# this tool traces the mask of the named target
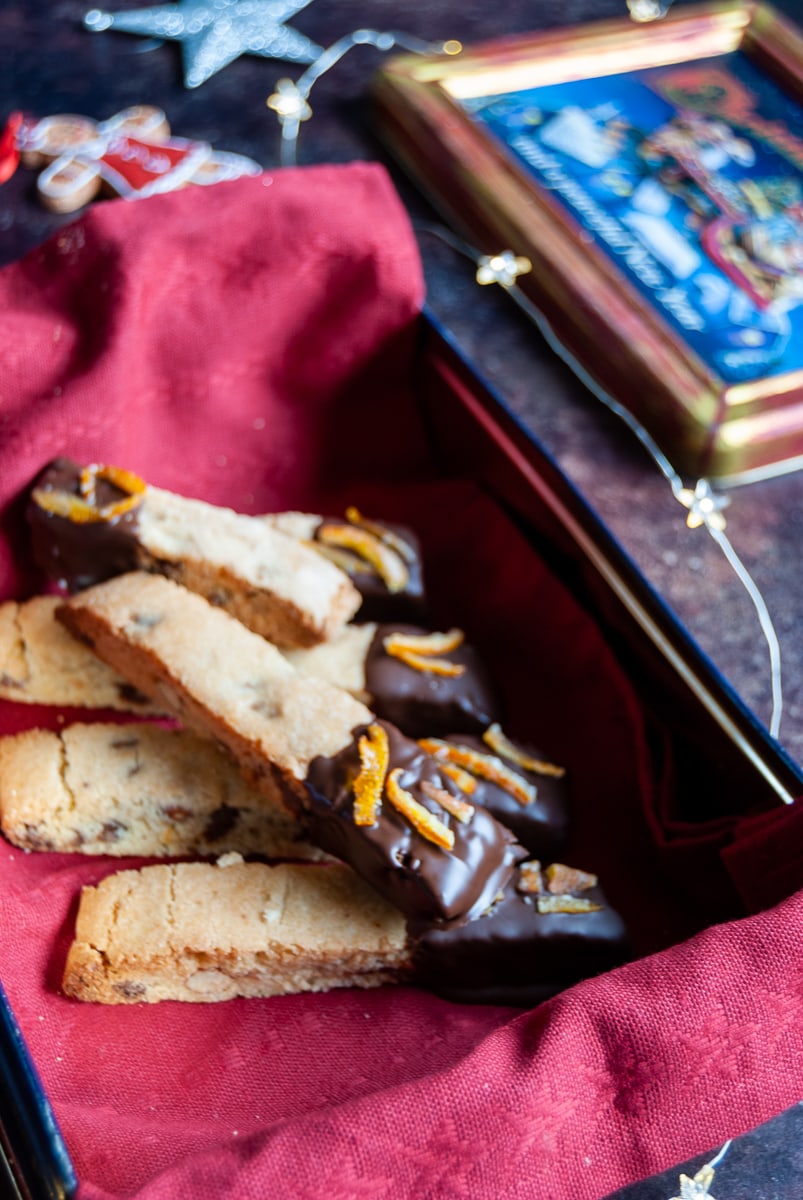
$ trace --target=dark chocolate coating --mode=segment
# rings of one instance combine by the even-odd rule
[[[628,957],[627,932],[620,916],[608,906],[598,886],[578,894],[604,906],[598,911],[582,913],[538,913],[535,897],[517,893],[514,880],[509,882],[502,897],[489,912],[457,927],[415,929],[413,958],[415,981],[439,994],[465,1002],[509,1004],[528,1007],[572,984],[618,965]]]
[[[46,511],[31,498],[27,511],[34,561],[47,576],[72,593],[137,568],[139,555],[137,508],[109,521],[78,523]],[[31,486],[46,491],[58,490],[80,496],[79,481],[81,466],[67,458],[58,458],[49,464]],[[105,480],[97,480],[98,505],[102,506],[120,500],[125,494]]]
[[[357,826],[353,819],[353,781],[359,770],[358,739],[366,727],[355,729],[353,741],[335,757],[318,757],[311,762],[306,781],[307,798],[304,812],[311,840],[352,867],[414,923],[467,921],[487,909],[513,873],[514,867],[526,854],[509,831],[484,810],[477,808],[468,824],[456,820],[422,792],[419,785],[424,779],[460,799],[459,789],[441,771],[440,764],[392,726],[381,721],[389,736],[391,769],[402,767],[401,785],[454,832],[454,847],[447,851],[422,836],[385,799],[374,826]]]
[[[366,691],[370,697],[370,706],[379,716],[395,725],[410,737],[443,736],[449,731],[481,732],[498,718],[496,699],[489,677],[475,649],[465,643],[443,657],[466,667],[462,676],[447,676],[421,671],[407,665],[384,650],[383,639],[393,633],[426,635],[429,631],[413,625],[379,625],[366,655],[365,668]]]
[[[410,549],[410,558],[405,560],[408,572],[408,580],[404,589],[398,592],[390,592],[381,577],[372,571],[350,573],[349,577],[364,599],[355,619],[361,622],[378,621],[405,621],[420,622],[426,620],[427,612],[424,588],[421,546],[417,535],[408,527],[383,521],[376,522],[402,540]],[[327,517],[322,520],[315,531],[315,539],[320,530],[327,526],[344,524],[344,518]]]
[[[499,821],[513,831],[518,841],[534,855],[546,862],[554,861],[564,844],[568,830],[569,810],[566,780],[525,770],[503,759],[504,764],[536,787],[536,799],[523,806],[507,791],[493,782],[477,777],[477,787],[466,799],[487,809]],[[473,735],[451,734],[444,739],[455,744],[477,750],[486,755],[494,754],[482,739]],[[517,743],[535,758],[547,757],[536,750]]]

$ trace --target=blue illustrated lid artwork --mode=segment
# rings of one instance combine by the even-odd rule
[[[577,80],[464,103],[477,121],[486,125],[530,171],[539,184],[558,197],[584,229],[700,357],[728,384],[801,370],[803,356],[803,108],[788,97],[740,51],[702,63],[630,72],[592,80]]]

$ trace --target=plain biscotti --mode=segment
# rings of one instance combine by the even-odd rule
[[[344,691],[297,673],[276,647],[203,598],[162,577],[136,572],[110,580],[76,595],[59,609],[59,619],[106,661],[197,732],[220,740],[263,784],[272,771],[286,786],[300,790],[312,758],[335,753],[350,741],[353,728],[372,719],[370,711]]]
[[[152,723],[113,724],[75,724],[57,732],[34,730],[0,739],[0,827],[8,840],[23,849],[133,856],[217,855],[229,850],[269,857],[320,858],[322,853],[303,839],[299,822],[281,805],[248,785],[227,753],[214,743],[185,730],[169,729]]]
[[[74,941],[68,954],[63,981],[64,992],[77,999],[108,1004],[151,1003],[167,999],[200,1002],[326,990],[337,987],[371,987],[397,980],[410,965],[404,918],[346,868],[339,865],[271,866],[223,859],[220,864],[188,863],[151,866],[138,871],[121,871],[82,891]]]
[[[138,518],[141,543],[148,555],[141,564],[148,569],[160,570],[226,610],[256,632],[279,645],[313,645],[328,638],[355,614],[360,603],[359,593],[341,570],[302,544],[256,519],[150,487]]]
[[[54,615],[61,599],[54,596],[38,596],[23,602],[10,601],[0,605],[0,698],[30,704],[116,709],[153,715],[157,710],[142,693],[88,650],[86,646],[72,637]]]

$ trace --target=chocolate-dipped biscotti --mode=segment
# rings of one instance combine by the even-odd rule
[[[499,718],[498,707],[492,684],[476,650],[466,643],[461,629],[434,634],[418,626],[368,623],[346,626],[329,641],[311,649],[286,652],[289,660],[302,672],[338,685],[364,701],[374,712],[412,737],[443,734],[456,730],[478,734]]]
[[[225,744],[259,788],[283,798],[304,824],[310,841],[351,865],[404,913],[429,921],[466,920],[485,910],[510,878],[515,865],[526,853],[509,832],[484,810],[464,804],[463,794],[438,761],[393,728],[375,721],[372,712],[345,691],[297,672],[275,647],[193,593],[161,577],[137,573],[107,581],[76,596],[59,610],[59,617],[100,656],[192,728]],[[354,776],[363,779],[363,804],[355,814]]]
[[[354,615],[361,602],[360,593],[334,563],[259,519],[151,487],[129,471],[101,466],[80,467],[69,459],[57,459],[40,476],[33,486],[28,512],[34,558],[48,576],[72,591],[135,569],[165,574],[237,616],[245,625],[281,646],[310,646],[329,637]]]
[[[595,875],[556,862],[543,868],[538,860],[522,862],[491,908],[476,920],[448,927],[432,925],[411,937],[415,982],[446,997],[464,1002],[503,1004],[530,1007],[574,983],[621,964],[628,955],[628,937],[621,916],[610,907]]]
[[[0,828],[9,841],[26,850],[69,852],[97,855],[173,857],[188,855],[218,855],[230,850],[273,858],[321,859],[322,852],[304,840],[299,822],[282,806],[249,786],[228,754],[215,743],[189,732],[144,722],[133,724],[76,724],[57,731],[33,730],[0,739]]]
[[[110,1004],[151,1003],[168,999],[200,1002],[412,981],[463,1001],[531,1005],[564,986],[617,964],[626,954],[625,932],[620,917],[607,905],[594,877],[560,865],[542,871],[538,863],[524,864],[488,912],[467,923],[443,927],[416,927],[344,865],[272,867],[226,855],[218,865],[187,863],[121,872],[82,892],[75,937],[65,965],[64,991],[76,999]]]
[[[360,593],[363,600],[356,616],[359,621],[398,621],[421,622],[427,619],[420,541],[409,527],[366,518],[356,507],[348,507],[343,518],[295,512],[268,514],[261,518],[272,527],[312,547],[344,570]]]

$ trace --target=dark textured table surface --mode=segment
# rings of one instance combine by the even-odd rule
[[[537,435],[607,523],[640,568],[763,722],[769,721],[771,695],[768,651],[746,592],[705,530],[687,530],[683,512],[658,470],[633,437],[570,373],[501,290],[476,287],[472,265],[439,240],[422,232],[421,241],[431,309],[453,332],[479,369]],[[279,125],[264,103],[280,77],[299,78],[302,66],[243,56],[194,91],[183,87],[179,46],[113,32],[89,33],[81,25],[89,5],[75,0],[6,0],[0,7],[0,119],[17,107],[40,116],[67,111],[103,118],[132,103],[151,103],[165,108],[175,134],[209,140],[218,148],[246,153],[268,167],[279,162]],[[728,515],[730,539],[766,599],[782,646],[784,709],[780,740],[798,761],[803,761],[803,593],[798,552],[803,536],[803,476],[800,472],[733,490]],[[507,33],[565,25],[593,17],[627,16],[625,0],[511,0],[502,5],[453,0],[316,0],[290,20],[293,27],[325,46],[358,27],[403,31],[434,42],[453,37],[467,44]],[[371,131],[365,84],[382,57],[373,48],[359,47],[321,79],[312,95],[314,118],[302,127],[299,149],[300,163],[375,158],[389,161]],[[35,199],[32,173],[21,170],[0,189],[0,262],[10,262],[40,242],[64,220],[46,213]],[[434,218],[406,180],[389,164],[414,218],[421,223]],[[794,17],[800,0],[779,0],[778,9]],[[115,8],[137,7],[133,0]]]
[[[796,1200],[803,1190],[803,1105],[798,1105],[748,1134],[724,1146],[611,1195],[607,1200],[697,1200],[698,1195],[704,1200],[703,1181],[699,1181],[697,1194],[689,1186],[684,1194],[680,1175],[693,1181],[705,1164],[715,1163],[710,1200],[718,1197],[729,1200]]]

